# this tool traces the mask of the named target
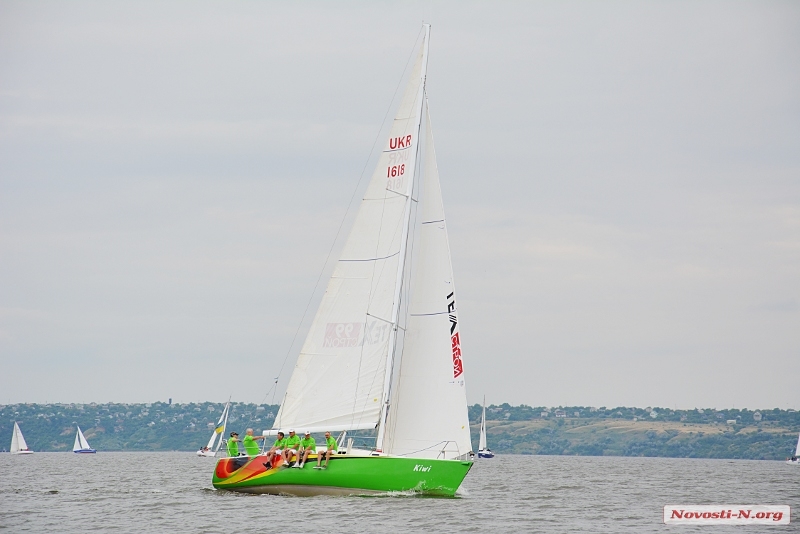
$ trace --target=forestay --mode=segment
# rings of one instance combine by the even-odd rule
[[[320,428],[332,430],[376,427],[379,420],[386,390],[388,358],[392,339],[392,322],[396,320],[398,276],[401,272],[417,149],[427,51],[426,35],[392,126],[389,137],[367,189],[340,258],[335,268],[301,351],[273,428]]]
[[[387,427],[386,453],[423,458],[461,458],[471,451],[471,445],[456,295],[453,278],[449,245],[429,115],[426,105],[423,180],[421,195],[421,227],[414,247],[410,286],[411,297],[402,358]]]

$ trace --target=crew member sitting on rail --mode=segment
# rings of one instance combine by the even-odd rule
[[[307,460],[309,456],[312,452],[316,452],[316,444],[314,439],[307,429],[304,434],[304,438],[300,441],[300,461],[294,467],[302,468]]]
[[[294,430],[290,428],[289,435],[285,441],[283,454],[284,456],[285,466],[289,466],[293,456],[294,456],[297,461],[297,454],[300,444],[300,438],[296,435]]]
[[[314,469],[327,469],[328,464],[330,457],[338,451],[338,445],[335,439],[331,437],[331,434],[328,430],[325,434],[326,444],[326,451],[324,452],[325,460],[325,466],[321,466],[321,462],[323,454],[322,453],[318,454],[317,461],[317,465]]]
[[[278,456],[282,454],[285,446],[285,435],[281,430],[277,434],[277,438],[267,454],[268,460],[264,465],[267,469],[271,469]]]
[[[260,448],[257,442],[259,440],[264,440],[266,436],[253,436],[253,429],[249,427],[246,431],[246,434],[243,440],[243,444],[245,448],[246,452],[248,456],[257,456],[260,452]]]

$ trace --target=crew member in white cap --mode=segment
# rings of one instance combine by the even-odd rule
[[[310,431],[306,430],[304,433],[304,438],[300,442],[300,458],[299,465],[297,464],[294,466],[297,467],[302,468],[307,460],[309,456],[312,452],[316,452],[316,444],[314,438],[311,436]]]
[[[300,446],[300,438],[295,433],[295,429],[289,429],[289,436],[285,440],[283,453],[285,462],[283,465],[289,466],[293,455],[297,460],[297,453]]]

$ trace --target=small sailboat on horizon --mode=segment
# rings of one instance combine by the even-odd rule
[[[798,436],[798,440],[796,448],[794,455],[790,458],[786,460],[786,463],[792,465],[799,465],[800,467],[800,433]]]
[[[74,453],[85,454],[93,454],[97,452],[95,449],[91,448],[86,439],[79,426],[78,425],[73,450]]]
[[[494,458],[494,453],[487,447],[486,428],[486,418],[485,397],[484,397],[480,430],[478,458]]]
[[[198,457],[215,457],[224,440],[224,435],[227,424],[230,404],[230,400],[226,404],[207,445],[196,452]]]
[[[19,426],[15,420],[13,431],[11,444],[10,449],[10,453],[15,454],[33,454],[34,451],[30,450],[26,442]]]

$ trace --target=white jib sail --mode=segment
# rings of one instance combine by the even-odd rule
[[[405,238],[416,161],[422,94],[427,56],[427,40],[425,38],[392,126],[389,138],[365,194],[340,258],[335,268],[302,348],[274,424],[274,428],[307,428],[337,430],[374,427],[378,423],[384,398],[393,317],[395,317],[398,271],[402,266]]]
[[[14,424],[14,431],[12,437],[12,441],[10,449],[10,452],[14,453],[18,452],[22,450],[27,450],[28,447],[20,428],[16,422]]]
[[[86,450],[92,450],[88,443],[80,428],[81,427],[77,427],[76,437],[74,442],[73,451]]]
[[[456,296],[453,278],[449,246],[429,115],[425,109],[425,144],[419,233],[414,246],[410,286],[409,315],[405,333],[403,353],[387,426],[386,451],[392,454],[423,458],[455,458],[471,452],[471,443]]]
[[[479,450],[486,450],[487,446],[486,433],[486,419],[485,398],[484,400],[480,430],[479,443]]]
[[[800,434],[798,437],[798,442],[796,448],[795,456],[796,456],[800,457]]]

